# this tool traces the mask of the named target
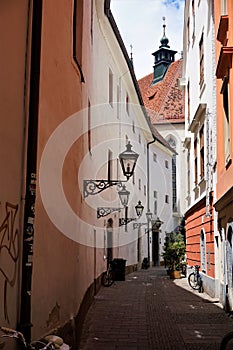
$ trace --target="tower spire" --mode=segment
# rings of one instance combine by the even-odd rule
[[[155,57],[154,66],[153,65],[154,70],[154,77],[152,82],[152,86],[153,85],[162,80],[163,80],[164,77],[168,68],[173,61],[174,63],[174,57],[177,51],[171,50],[169,44],[168,46],[169,41],[166,35],[166,26],[165,22],[166,18],[162,16],[163,24],[163,35],[160,41],[161,45],[160,45],[158,50],[151,54]]]
[[[165,23],[166,17],[163,16],[162,18],[164,22],[163,27],[163,34],[165,37],[165,32],[166,24]]]
[[[168,46],[169,41],[167,37],[166,36],[166,31],[165,33],[166,25],[165,23],[166,17],[163,16],[162,19],[164,23],[163,26],[163,36],[160,41],[161,43],[162,44],[158,47],[162,48],[160,47],[165,47],[170,48],[169,44]]]

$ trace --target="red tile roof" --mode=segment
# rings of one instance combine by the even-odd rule
[[[183,60],[181,59],[172,63],[169,67],[163,80],[152,86],[151,85],[153,78],[153,73],[150,74],[142,78],[138,81],[139,86],[144,103],[144,104],[151,119],[152,124],[163,123],[167,122],[171,123],[184,122],[184,91],[178,88],[177,79],[182,77],[182,66]]]

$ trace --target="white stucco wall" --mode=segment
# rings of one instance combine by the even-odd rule
[[[195,4],[195,21],[192,12],[192,5],[190,1],[187,1],[185,7],[184,44],[184,72],[186,87],[186,91],[185,112],[186,110],[185,137],[191,139],[190,162],[191,166],[190,179],[190,191],[191,207],[196,200],[194,193],[195,184],[194,171],[194,151],[193,147],[195,132],[199,132],[200,126],[202,124],[196,124],[194,119],[195,115],[198,117],[197,112],[200,104],[206,105],[206,109],[209,113],[209,119],[210,141],[212,149],[208,148],[207,135],[207,130],[205,134],[205,164],[209,163],[208,162],[207,154],[211,154],[211,163],[214,164],[216,158],[215,153],[215,138],[216,101],[215,80],[215,48],[214,44],[215,36],[212,8],[207,1],[201,1]],[[200,86],[199,81],[200,63],[199,44],[203,34],[204,58],[204,83]],[[190,121],[188,121],[188,93],[187,88],[189,82],[190,100]],[[188,34],[187,29],[188,17],[190,20],[190,37],[188,41]],[[206,131],[207,129],[207,119],[205,116],[204,125]],[[200,173],[200,168],[198,162],[198,177]],[[213,176],[213,190],[214,188],[215,176]],[[194,131],[190,133],[190,125],[192,129]],[[205,168],[205,177],[207,176]]]
[[[86,91],[86,96],[90,102],[91,108],[91,136],[92,150],[86,155],[85,160],[79,170],[79,185],[82,186],[83,179],[107,179],[107,167],[108,151],[112,151],[113,166],[112,179],[123,179],[121,168],[117,160],[119,153],[125,149],[126,140],[130,140],[134,151],[139,154],[134,177],[127,182],[126,186],[130,193],[128,217],[136,218],[135,206],[140,199],[144,207],[143,215],[137,222],[145,223],[147,207],[147,143],[153,139],[144,115],[139,106],[139,102],[128,67],[113,33],[107,18],[103,13],[103,2],[99,0],[96,4],[96,17],[94,17],[94,30],[95,36],[93,42],[93,83]],[[152,207],[154,200],[151,195],[156,189],[158,193],[158,216],[164,223],[161,229],[161,246],[163,243],[165,232],[173,229],[171,207],[172,203],[171,172],[171,152],[156,142],[150,148],[150,206]],[[114,257],[124,257],[129,265],[137,263],[137,252],[138,236],[142,231],[142,258],[147,255],[147,235],[144,234],[146,226],[142,226],[140,230],[133,230],[133,222],[129,223],[125,233],[125,227],[118,227],[118,219],[124,216],[124,209],[120,213],[116,212],[94,221],[87,229],[93,231],[93,225],[97,233],[97,243],[106,247],[106,226],[110,217],[113,221],[113,231]],[[117,188],[114,186],[95,196],[88,196],[84,202],[93,208],[93,214],[98,206],[115,207],[121,206],[117,192]],[[113,105],[108,104],[109,92],[109,69],[113,76]],[[128,96],[129,106],[129,114],[126,110],[126,96]],[[165,205],[165,193],[170,197],[169,203]],[[158,163],[153,162],[154,152],[158,157]],[[169,161],[169,168],[165,169],[165,159]],[[82,116],[87,121],[87,112]],[[103,249],[103,254],[107,250]]]

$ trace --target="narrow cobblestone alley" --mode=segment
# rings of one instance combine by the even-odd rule
[[[147,350],[152,349],[177,350],[186,349],[191,350],[218,349],[222,336],[233,329],[233,321],[218,304],[217,300],[213,300],[204,293],[200,294],[190,289],[185,278],[173,281],[167,276],[164,268],[152,268],[148,270],[141,270],[126,276],[126,281],[118,281],[109,288],[101,288],[87,314],[83,328],[79,350]]]

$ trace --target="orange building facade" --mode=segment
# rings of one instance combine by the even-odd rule
[[[209,215],[210,216],[206,217],[206,199],[205,197],[201,200],[194,206],[186,212],[186,245],[187,265],[192,266],[197,264],[201,266],[202,273],[206,274],[210,277],[215,278],[215,257],[214,252],[215,248],[214,243],[214,226],[213,213],[214,215],[213,206],[213,197],[211,193],[211,201],[209,209]]]
[[[220,245],[221,247],[219,268],[221,300],[226,309],[233,310],[233,290],[232,271],[233,256],[232,252],[233,216],[233,124],[233,74],[232,67],[233,45],[233,2],[229,0],[222,1],[218,0],[215,3],[216,48],[216,60],[217,64],[216,68],[217,88],[217,174],[216,197],[215,208],[218,213],[218,228],[220,236]]]

